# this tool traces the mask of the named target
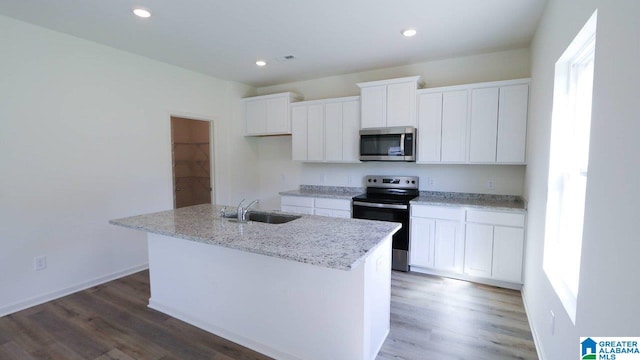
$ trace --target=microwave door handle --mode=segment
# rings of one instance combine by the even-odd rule
[[[403,132],[400,137],[400,148],[402,156],[406,155],[405,154],[405,135]]]

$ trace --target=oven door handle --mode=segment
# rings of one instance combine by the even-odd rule
[[[362,202],[358,201],[354,201],[353,204],[355,206],[360,206],[376,208],[393,209],[399,209],[404,210],[408,209],[408,205],[394,204],[390,204],[370,203]]]

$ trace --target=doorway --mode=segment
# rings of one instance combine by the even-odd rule
[[[196,120],[171,116],[171,136],[174,194],[174,208],[178,208],[201,204],[210,203],[212,196],[210,142],[211,125],[210,121]]]

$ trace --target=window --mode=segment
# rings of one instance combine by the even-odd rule
[[[575,324],[576,305],[579,283],[585,199],[588,175],[589,147],[592,101],[597,10],[592,16],[556,63],[551,133],[544,255],[543,267],[554,289],[560,298],[571,319]]]

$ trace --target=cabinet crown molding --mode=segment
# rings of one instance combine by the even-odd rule
[[[415,82],[417,87],[420,85],[421,76],[410,76],[412,77],[407,77],[391,79],[375,81],[356,83],[360,88],[374,86],[389,85],[399,83]]]
[[[285,92],[281,93],[272,94],[256,96],[242,98],[241,101],[246,102],[251,101],[266,100],[276,98],[289,97],[291,102],[292,101],[300,101],[304,99],[304,96],[300,94],[293,92]]]

